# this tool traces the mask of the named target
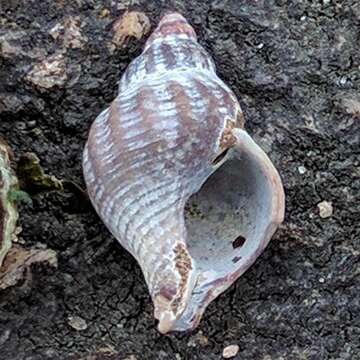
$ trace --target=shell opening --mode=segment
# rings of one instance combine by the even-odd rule
[[[194,194],[188,199],[185,209],[185,223],[187,231],[187,243],[189,252],[195,260],[198,268],[204,271],[210,271],[216,273],[216,277],[227,276],[231,267],[235,271],[239,264],[232,262],[235,256],[240,260],[246,261],[260,244],[262,234],[266,229],[269,214],[271,210],[271,198],[270,189],[266,178],[258,167],[245,155],[235,149],[228,150],[229,157],[207,180],[198,192]],[[224,151],[219,157],[225,158]],[[214,161],[220,162],[221,158]]]
[[[209,177],[197,193],[193,194],[186,202],[185,211],[185,223],[187,234],[186,240],[189,253],[196,265],[197,279],[189,304],[176,325],[178,330],[182,330],[195,327],[202,313],[209,302],[233,283],[255,260],[266,246],[277,226],[282,221],[284,210],[284,197],[280,177],[269,159],[266,155],[244,131],[239,135],[245,138],[224,154],[219,155],[225,160]]]

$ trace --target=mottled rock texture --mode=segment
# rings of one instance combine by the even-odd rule
[[[176,9],[184,14],[194,26],[201,42],[213,56],[220,76],[229,84],[239,98],[246,117],[248,130],[269,154],[282,176],[287,196],[287,214],[284,224],[258,261],[236,284],[210,305],[199,328],[192,334],[162,336],[157,332],[150,300],[138,265],[107,232],[88,202],[80,201],[77,192],[67,189],[32,194],[33,204],[20,206],[21,238],[27,246],[42,242],[58,253],[58,270],[39,263],[32,266],[32,280],[0,292],[0,352],[2,358],[14,360],[63,359],[137,359],[221,359],[223,348],[234,343],[240,345],[236,360],[360,359],[360,300],[359,296],[360,224],[360,186],[359,121],[360,61],[359,42],[360,6],[358,1],[294,1],[272,0],[248,1],[142,0],[132,1],[70,0],[0,1],[0,132],[9,142],[17,158],[24,152],[36,152],[46,173],[84,186],[81,171],[82,150],[90,124],[115,96],[119,77],[132,59],[139,54],[145,39],[128,41],[127,46],[111,49],[113,24],[126,9],[144,11],[154,27],[165,8]],[[320,218],[317,204],[323,201],[331,202],[333,209],[332,217]],[[68,318],[81,317],[88,324],[85,330],[77,331],[69,325]]]

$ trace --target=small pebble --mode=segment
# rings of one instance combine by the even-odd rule
[[[144,36],[150,31],[151,27],[150,21],[146,14],[141,12],[135,11],[126,12],[114,23],[113,28],[114,36],[113,34],[112,44],[116,47],[121,47],[126,44],[130,38],[134,38],[140,40]]]
[[[103,8],[100,12],[99,16],[101,17],[99,18],[104,18],[109,16],[110,14],[110,10],[106,8]]]
[[[346,113],[354,116],[355,117],[360,118],[360,94],[346,94],[346,97],[345,95],[341,97],[340,98],[340,106]]]
[[[127,357],[123,360],[136,360],[138,359],[134,356],[136,355],[131,355]]]
[[[69,316],[68,319],[68,324],[74,329],[78,331],[86,330],[88,326],[87,325],[86,321],[82,318],[78,316]]]
[[[222,353],[223,358],[228,359],[233,357],[236,356],[239,351],[239,346],[237,345],[229,345],[223,349],[223,355]]]
[[[321,218],[328,218],[332,216],[333,212],[333,210],[332,203],[327,201],[321,201],[317,206],[319,210],[319,214]]]
[[[67,73],[66,64],[66,59],[62,53],[55,53],[47,58],[40,62],[35,64],[27,75],[26,74],[25,80],[38,88],[47,90],[51,89],[55,87],[60,87],[65,86],[65,84],[68,79],[69,74]]]
[[[308,170],[303,166],[300,166],[298,167],[298,171],[301,175],[306,174],[304,173]]]
[[[116,355],[117,353],[115,349],[112,345],[106,344],[105,346],[98,348],[97,347],[97,352],[101,353],[106,354],[106,356]]]
[[[207,337],[203,335],[202,331],[199,331],[197,335],[195,337],[198,344],[202,346],[206,346],[207,345],[209,341]]]
[[[343,77],[340,78],[339,82],[341,86],[344,86],[346,84],[347,80],[347,78],[343,76]]]

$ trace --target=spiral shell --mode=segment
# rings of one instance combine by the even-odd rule
[[[93,123],[84,152],[83,169],[89,195],[98,214],[116,239],[133,255],[140,265],[154,304],[154,315],[159,321],[158,328],[162,333],[192,329],[197,326],[206,307],[213,299],[229,287],[256,259],[266,246],[284,215],[284,196],[280,177],[269,159],[244,130],[244,117],[234,93],[217,77],[213,60],[198,43],[194,30],[180,14],[172,13],[164,16],[146,43],[142,54],[129,65],[121,78],[118,95],[109,107],[100,114]]]

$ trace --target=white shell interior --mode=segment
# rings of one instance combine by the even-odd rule
[[[185,206],[185,221],[187,232],[187,244],[191,255],[195,259],[198,271],[216,273],[216,277],[227,276],[231,270],[236,271],[259,247],[269,222],[273,194],[266,175],[258,164],[245,152],[241,152],[236,148],[229,151],[224,162],[207,180],[198,192],[190,197]]]

